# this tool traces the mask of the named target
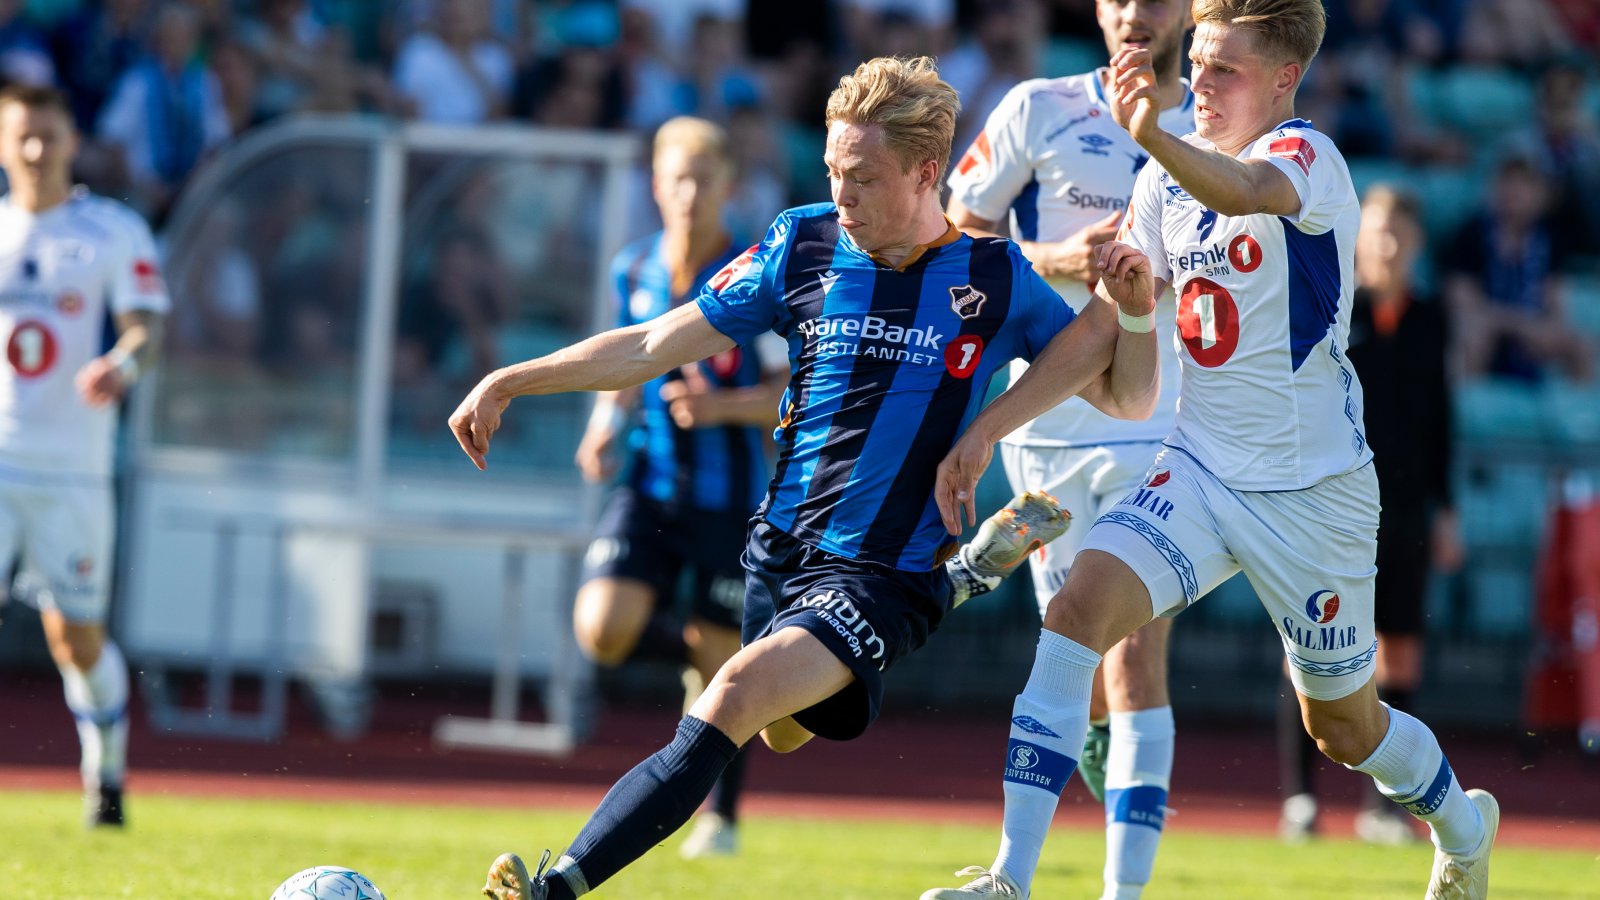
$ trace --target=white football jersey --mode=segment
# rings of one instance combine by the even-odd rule
[[[5,349],[5,362],[0,367],[0,476],[7,470],[27,474],[110,475],[117,413],[115,407],[91,408],[81,398],[73,382],[79,369],[104,351],[105,315],[143,309],[165,314],[170,305],[148,225],[129,208],[80,188],[65,202],[36,215],[0,198],[0,343]]]
[[[1156,277],[1170,281],[1178,301],[1176,351],[1183,365],[1182,390],[1174,431],[1166,443],[1189,453],[1227,486],[1244,491],[1296,490],[1359,467],[1371,459],[1362,424],[1362,387],[1345,355],[1352,306],[1354,246],[1361,211],[1346,164],[1333,142],[1304,120],[1294,118],[1258,139],[1240,157],[1265,159],[1290,178],[1302,202],[1294,217],[1259,214],[1228,218],[1201,206],[1155,161],[1141,172],[1121,238],[1150,256]],[[1207,150],[1215,147],[1196,134],[1184,139]]]
[[[1127,207],[1135,179],[1149,157],[1127,132],[1115,123],[1101,84],[1101,70],[1071,77],[1027,80],[1014,87],[988,117],[984,129],[949,175],[952,197],[980,217],[999,223],[1009,221],[1013,239],[1055,243]],[[1171,431],[1179,389],[1180,370],[1177,361],[1164,352],[1160,358],[1162,385],[1156,412],[1148,421],[1128,421],[1107,416],[1077,397],[1071,398],[1004,438],[1007,443],[1032,446],[1072,447],[1161,440]],[[1177,135],[1194,131],[1194,99],[1186,84],[1183,102],[1162,112],[1160,127]],[[1078,312],[1092,297],[1087,282],[1052,279],[1048,282]],[[1175,306],[1170,294],[1157,299],[1157,334],[1171,334],[1174,328]],[[1012,363],[1013,381],[1027,369],[1026,361]]]

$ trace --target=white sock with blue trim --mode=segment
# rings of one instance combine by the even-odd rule
[[[1434,844],[1446,853],[1462,856],[1476,850],[1486,833],[1480,813],[1457,781],[1433,733],[1419,719],[1385,705],[1389,715],[1389,727],[1383,739],[1366,761],[1348,768],[1371,775],[1382,793],[1431,827]]]
[[[1029,682],[1015,702],[1003,782],[1005,806],[1001,845],[992,871],[1002,872],[1018,884],[1024,897],[1028,896],[1044,843],[1063,788],[1074,770],[1087,730],[1093,676],[1102,656],[1068,638],[1048,630],[1042,630]]]
[[[1136,898],[1150,879],[1163,825],[1174,754],[1175,730],[1171,706],[1111,714],[1110,737],[1105,786],[1107,854],[1104,872],[1105,898]]]
[[[86,789],[95,790],[101,787],[121,787],[125,770],[129,684],[127,665],[116,644],[107,638],[96,663],[87,673],[69,665],[60,667],[67,704],[75,718],[81,746],[81,774]]]

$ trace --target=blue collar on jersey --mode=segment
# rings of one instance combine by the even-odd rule
[[[1102,106],[1109,108],[1109,103],[1104,92],[1099,72],[1110,67],[1099,67],[1088,74],[1096,98]],[[1178,108],[1181,111],[1186,112],[1193,106],[1195,98],[1188,79],[1180,77],[1180,83],[1185,87],[1185,95],[1183,101]]]

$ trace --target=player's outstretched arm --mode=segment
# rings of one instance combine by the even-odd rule
[[[1196,201],[1207,208],[1229,217],[1262,213],[1291,217],[1299,212],[1301,201],[1290,179],[1269,162],[1261,159],[1240,160],[1224,153],[1197,147],[1158,127],[1159,103],[1150,52],[1142,48],[1126,48],[1111,58],[1113,74],[1108,98],[1114,118]]]
[[[496,370],[483,378],[463,400],[449,419],[450,428],[463,450],[480,470],[486,468],[485,456],[506,407],[514,397],[585,390],[618,390],[638,385],[675,368],[733,347],[735,342],[715,329],[707,320],[697,304],[685,304],[664,315],[641,324],[604,332],[551,354]]]
[[[118,336],[116,342],[106,353],[92,359],[75,375],[75,384],[80,396],[91,407],[103,407],[119,401],[135,383],[142,373],[157,357],[163,331],[164,315],[147,309],[136,309],[117,314],[114,321]]]
[[[1155,409],[1159,392],[1158,342],[1154,333],[1153,311],[1156,297],[1166,286],[1154,279],[1149,259],[1130,245],[1112,241],[1096,249],[1103,275],[1096,289],[1096,299],[1086,312],[1117,321],[1113,331],[1114,350],[1111,363],[1104,372],[1081,390],[1078,395],[1108,415],[1126,419],[1148,419]]]

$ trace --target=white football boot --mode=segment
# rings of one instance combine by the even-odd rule
[[[920,900],[969,900],[973,898],[1003,898],[1007,900],[1026,900],[1018,885],[1003,873],[991,871],[981,866],[971,866],[954,873],[958,877],[974,877],[972,881],[959,888],[932,889],[922,894]]]
[[[1436,848],[1431,878],[1426,895],[1427,900],[1485,900],[1488,896],[1489,857],[1499,824],[1500,814],[1498,803],[1489,792],[1479,789],[1466,790],[1467,796],[1480,811],[1485,829],[1484,837],[1478,848],[1471,854],[1459,857],[1447,854]]]

